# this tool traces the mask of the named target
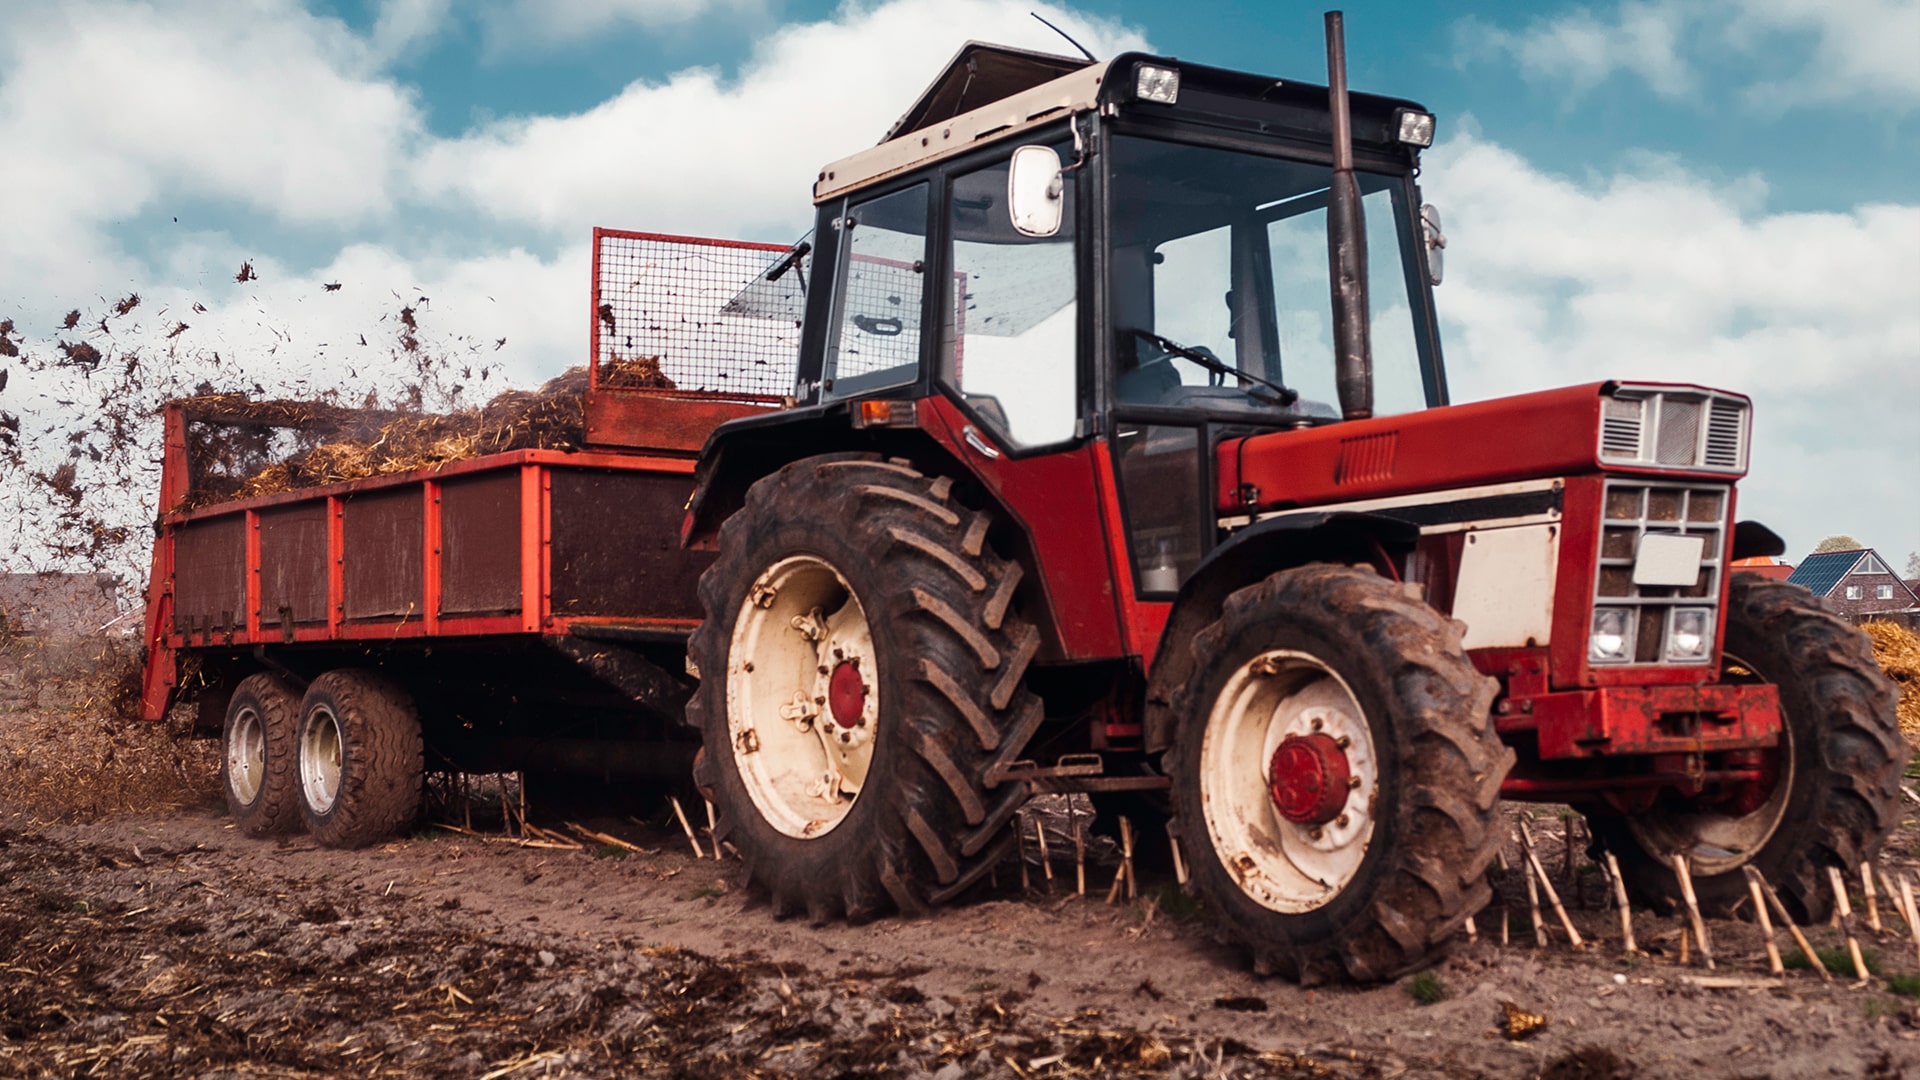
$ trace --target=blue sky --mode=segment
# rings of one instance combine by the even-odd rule
[[[16,318],[29,346],[52,347],[60,314],[139,291],[147,302],[101,338],[168,348],[184,369],[216,350],[270,385],[322,385],[382,364],[381,340],[401,297],[432,296],[422,316],[435,334],[506,345],[486,355],[521,383],[584,357],[588,232],[593,224],[786,241],[808,225],[808,181],[820,164],[871,143],[967,37],[1064,52],[1066,45],[1025,14],[1037,8],[1101,55],[1141,46],[1195,61],[1323,82],[1320,6],[1274,3],[980,0],[309,0],[13,0],[0,10],[0,318]],[[1901,562],[1920,546],[1920,426],[1911,419],[1920,381],[1920,93],[1917,0],[1600,0],[1590,3],[1363,3],[1346,11],[1353,85],[1425,101],[1441,118],[1422,186],[1448,214],[1449,278],[1438,294],[1457,400],[1613,376],[1706,382],[1754,395],[1760,431],[1742,511],[1776,524],[1796,557],[1827,533],[1849,532]],[[0,396],[0,409],[50,408],[24,376]],[[241,261],[253,261],[259,281],[232,281]]]

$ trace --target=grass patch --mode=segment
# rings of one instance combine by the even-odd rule
[[[1439,977],[1432,971],[1423,971],[1410,978],[1404,985],[1407,992],[1417,1004],[1423,1006],[1436,1004],[1446,999],[1449,994]]]
[[[1159,890],[1155,901],[1161,913],[1179,922],[1186,922],[1198,916],[1201,909],[1199,901],[1177,884],[1169,884]]]
[[[1843,946],[1816,946],[1816,951],[1823,965],[1832,973],[1851,975],[1853,970],[1850,954]],[[1802,953],[1796,949],[1783,958],[1783,964],[1787,969],[1812,970],[1812,965]],[[1862,948],[1862,956],[1870,974],[1879,975],[1881,970],[1877,953],[1870,949]]]
[[[716,884],[709,884],[698,887],[682,898],[687,901],[716,898],[724,895],[726,891],[723,886]]]
[[[625,859],[631,854],[629,850],[618,845],[612,844],[602,844],[592,850],[593,856],[598,859]]]
[[[1887,988],[1894,993],[1913,998],[1920,998],[1920,975],[1898,975],[1885,977]]]

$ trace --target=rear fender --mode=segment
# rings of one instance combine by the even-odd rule
[[[929,434],[916,428],[852,428],[843,402],[829,407],[791,411],[729,423],[715,430],[703,451],[682,532],[682,547],[707,550],[717,548],[720,525],[743,506],[747,490],[762,477],[803,458],[873,454],[906,459],[927,474],[971,481],[972,473]],[[969,484],[974,496],[997,521],[989,540],[1006,556],[1021,564],[1025,576],[1014,601],[1021,612],[1041,633],[1043,657],[1059,655],[1059,635],[1030,544],[1018,521],[984,484]]]
[[[1149,752],[1161,752],[1172,744],[1177,724],[1173,697],[1187,681],[1195,664],[1190,642],[1218,617],[1228,596],[1276,572],[1312,563],[1366,564],[1394,578],[1420,535],[1418,527],[1395,518],[1356,512],[1327,512],[1289,515],[1267,519],[1238,532],[1212,551],[1182,586],[1161,636],[1148,681],[1145,716],[1145,741]]]

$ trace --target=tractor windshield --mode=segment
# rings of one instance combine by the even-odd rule
[[[1111,260],[1116,404],[1250,412],[1280,418],[1338,419],[1326,230],[1329,170],[1326,166],[1134,136],[1112,140]],[[1365,207],[1376,415],[1414,411],[1430,405],[1412,289],[1425,288],[1418,274],[1407,182],[1400,176],[1359,172],[1357,178]]]

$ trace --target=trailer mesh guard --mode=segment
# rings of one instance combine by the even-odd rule
[[[806,282],[811,278],[810,260],[803,256],[781,271],[787,249],[779,245],[595,229],[592,304],[593,383],[596,389],[666,390],[758,400],[777,400],[794,392]]]

